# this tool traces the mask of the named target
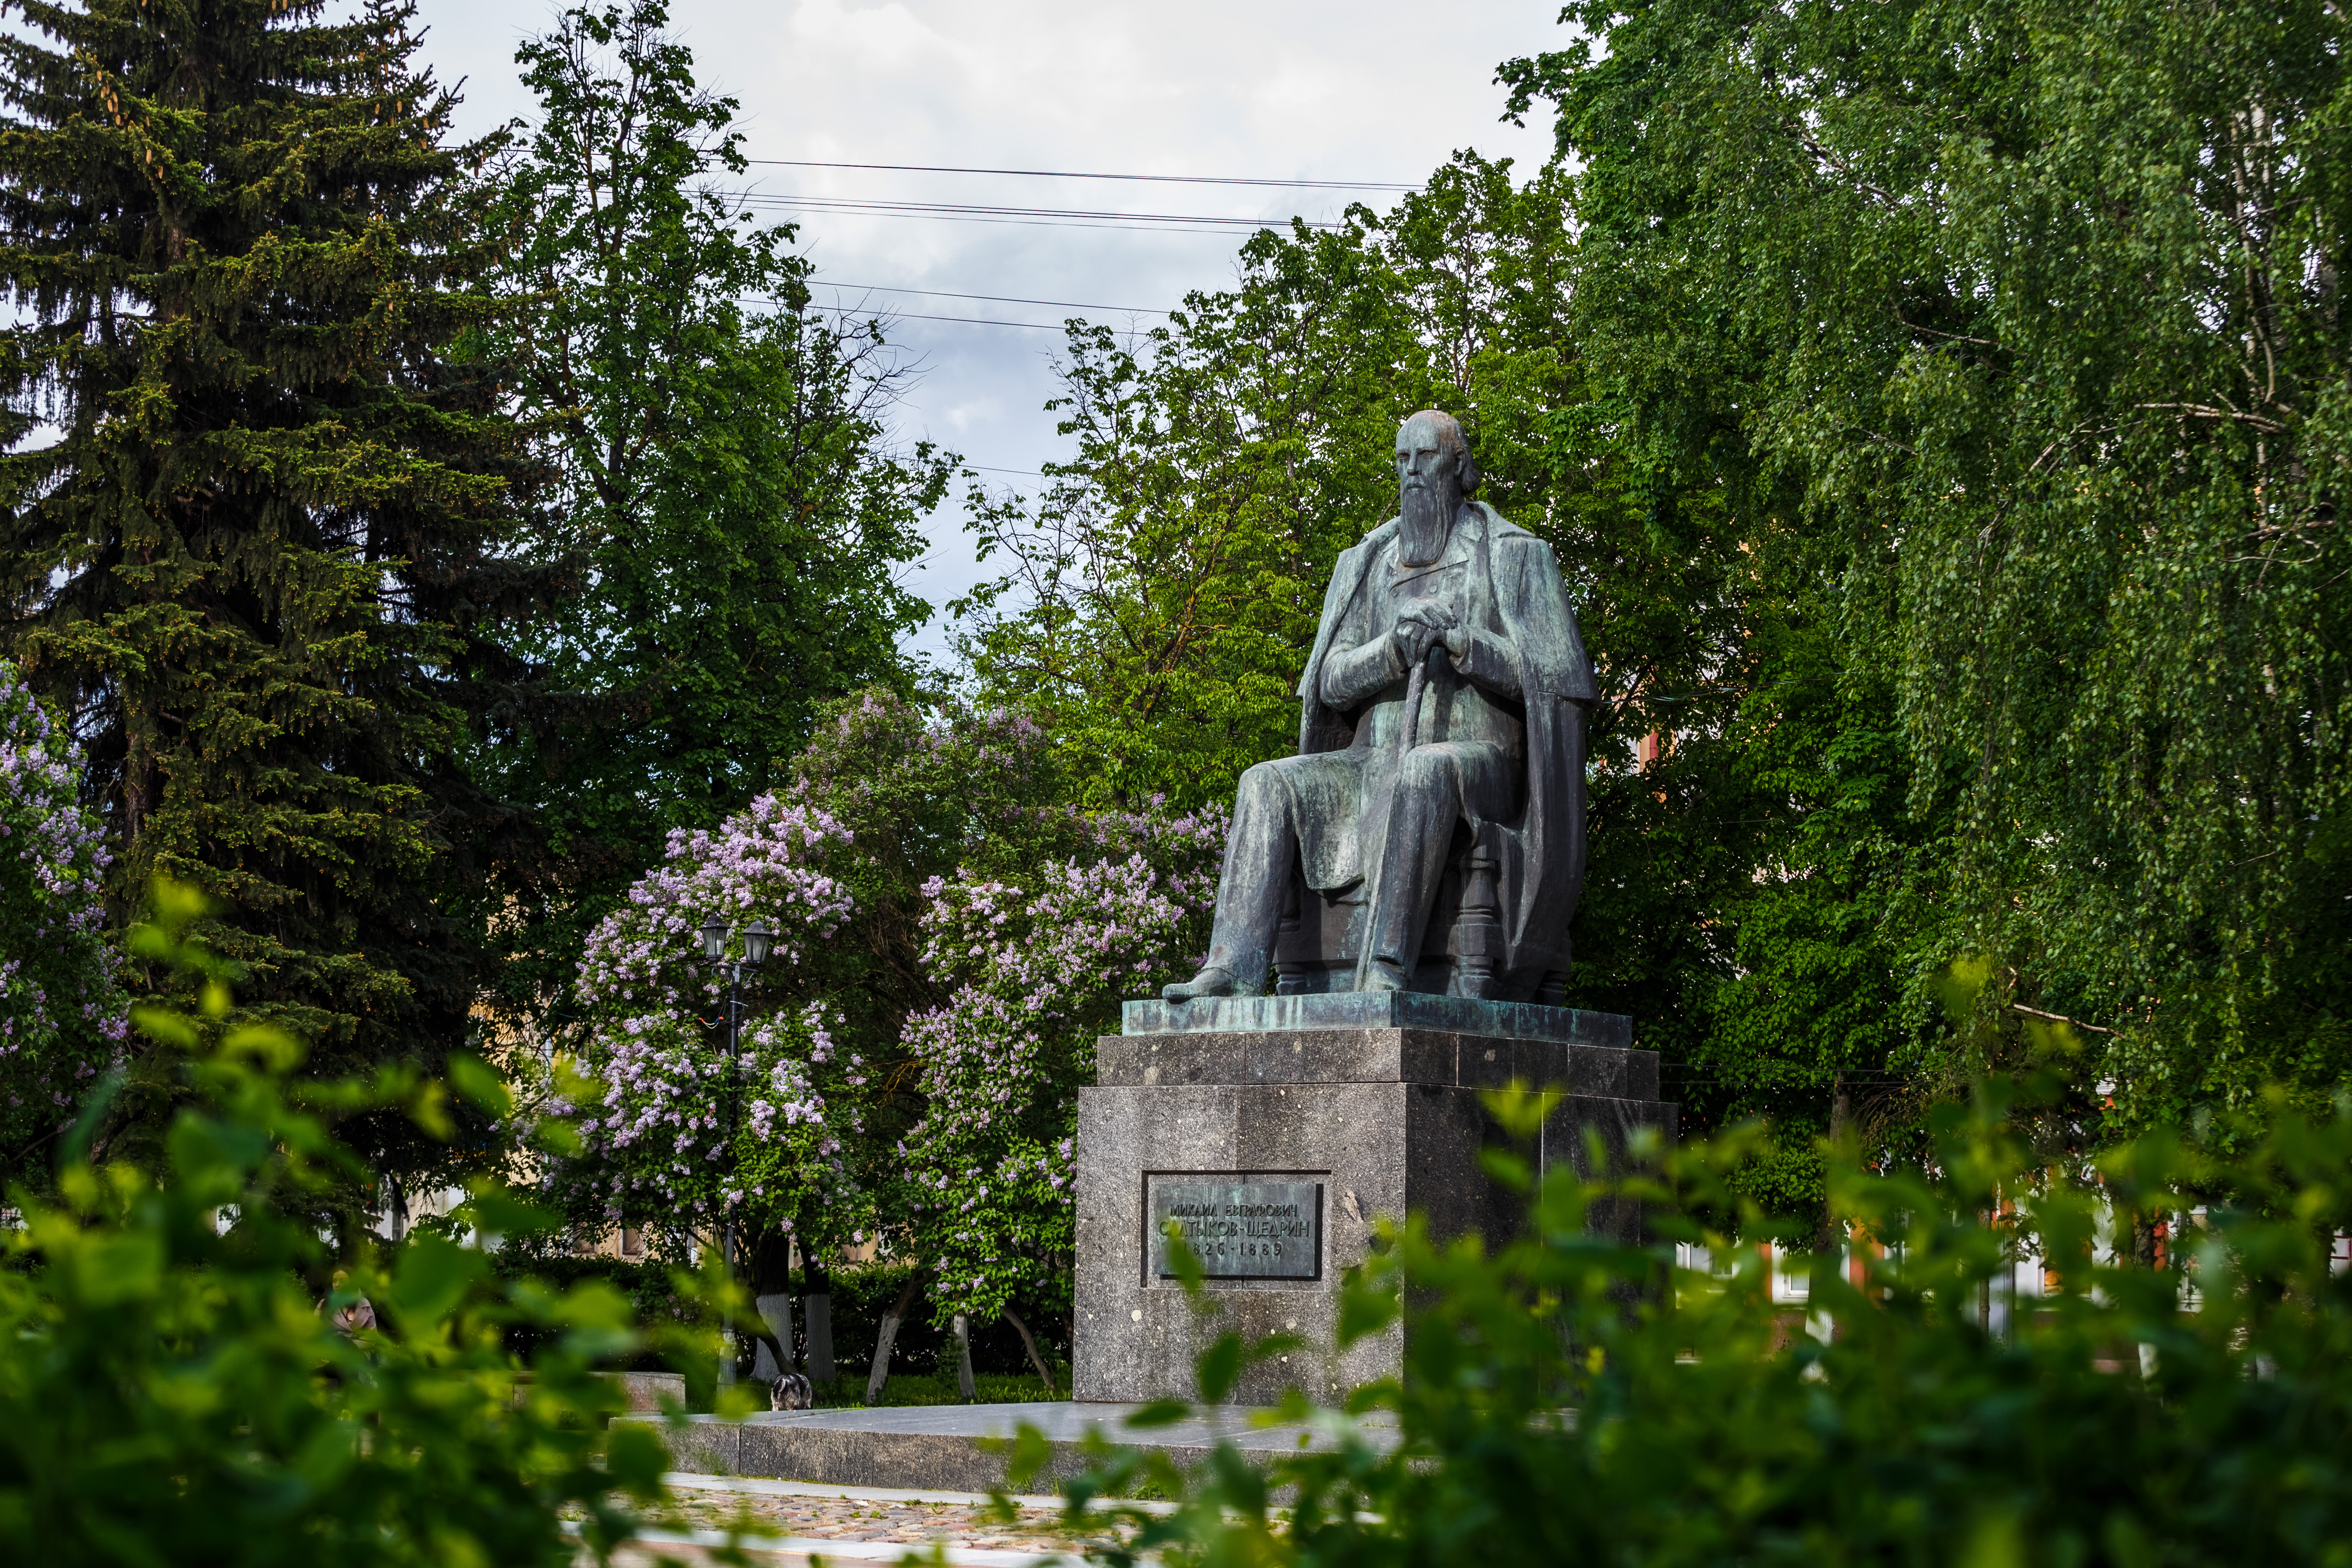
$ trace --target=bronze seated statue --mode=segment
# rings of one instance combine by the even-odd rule
[[[1551,548],[1470,496],[1478,475],[1456,421],[1427,410],[1405,421],[1397,440],[1401,510],[1339,558],[1299,693],[1303,703],[1299,752],[1252,767],[1242,777],[1209,954],[1195,979],[1165,988],[1166,999],[1263,994],[1272,970],[1279,993],[1409,989],[1496,1000],[1559,1002],[1570,962],[1568,929],[1584,875],[1585,721],[1596,688]]]

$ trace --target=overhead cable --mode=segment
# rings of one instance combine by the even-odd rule
[[[1066,331],[1067,322],[1043,323],[890,310],[887,312],[891,321],[926,321],[1056,331]],[[818,310],[833,311],[846,316],[857,313],[855,308],[837,300],[829,304],[813,300],[809,303]],[[790,303],[773,295],[744,296],[745,300],[775,305]],[[935,291],[898,289],[887,291],[877,286],[867,286],[871,290],[923,294]],[[1113,310],[1125,308],[1103,306],[1072,306],[1076,309]],[[1004,297],[950,295],[944,297],[999,300]],[[839,289],[856,286],[824,284],[821,286]],[[1066,303],[1056,301],[1009,301],[1054,304]],[[1170,313],[1161,310],[1147,313]],[[1147,308],[1133,308],[1143,312]]]
[[[929,297],[1015,303],[1127,313],[1170,314],[1166,309],[1085,303],[1050,300],[996,296],[884,286],[839,283],[812,279],[812,284],[845,290],[920,295]]]
[[[1420,189],[1419,184],[1350,181],[1287,180],[1243,177],[1113,173],[1087,173],[1038,170],[761,159],[749,159],[747,163],[789,167],[934,173],[1133,182],[1170,183],[1286,188],[1408,192]]]
[[[1346,226],[1339,222],[1316,220],[1024,207],[968,204],[873,201],[824,197],[784,196],[749,192],[732,194],[730,199],[747,205],[782,210],[835,212],[956,221],[1005,223],[1049,226],[1080,226],[1195,232],[1276,227],[1294,221],[1312,229],[1331,230]]]
[[[891,312],[891,320],[957,322],[1000,327],[1060,331],[1066,330],[1061,323],[1039,323],[952,316],[898,312]]]

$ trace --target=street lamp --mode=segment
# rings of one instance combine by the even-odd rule
[[[728,1147],[731,1162],[737,1124],[740,986],[746,970],[762,966],[772,952],[773,933],[764,921],[756,919],[741,931],[743,956],[731,963],[724,962],[730,932],[725,921],[714,913],[699,929],[707,962],[722,966],[728,973],[729,988],[726,1020]],[[736,1270],[736,1228],[734,1206],[722,1196],[722,1259],[731,1279]],[[723,1316],[722,1331],[726,1346],[719,1368],[720,1382],[732,1383],[736,1377],[731,1304]]]

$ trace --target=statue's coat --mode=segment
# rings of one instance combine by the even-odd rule
[[[1592,672],[1553,552],[1548,544],[1507,521],[1484,502],[1465,501],[1454,527],[1475,529],[1477,568],[1472,575],[1472,624],[1497,621],[1508,636],[1524,708],[1526,778],[1518,820],[1498,823],[1503,847],[1499,896],[1507,946],[1501,969],[1508,994],[1530,994],[1546,973],[1568,968],[1568,927],[1580,891],[1585,862],[1585,733],[1589,708],[1598,698]],[[1400,526],[1392,518],[1342,553],[1333,570],[1312,651],[1297,690],[1302,701],[1299,754],[1342,750],[1353,743],[1357,713],[1328,707],[1319,700],[1321,672],[1334,637],[1380,551]]]

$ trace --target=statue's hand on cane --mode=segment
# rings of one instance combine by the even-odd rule
[[[1423,665],[1433,647],[1453,641],[1450,635],[1459,624],[1458,617],[1444,604],[1432,600],[1416,604],[1400,613],[1393,634],[1408,669]]]
[[[1429,658],[1435,647],[1448,642],[1447,635],[1457,624],[1457,617],[1444,605],[1432,601],[1414,605],[1401,615],[1394,633],[1410,668],[1399,749],[1400,755],[1412,750],[1417,742],[1418,718],[1426,684]]]

